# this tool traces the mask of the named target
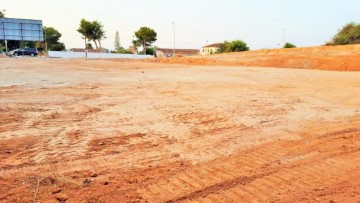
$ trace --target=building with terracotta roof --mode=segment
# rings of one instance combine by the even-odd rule
[[[214,54],[219,52],[217,51],[219,51],[222,44],[223,43],[214,43],[216,44],[211,44],[203,47],[200,49],[200,53],[203,55],[209,55]]]
[[[133,54],[137,54],[137,49],[133,46],[129,46],[128,49],[128,51],[132,52]]]

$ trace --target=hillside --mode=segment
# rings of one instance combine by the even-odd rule
[[[231,66],[247,66],[270,67],[291,68],[306,69],[310,69],[346,71],[360,71],[360,45],[347,45],[345,46],[329,46],[311,47],[288,49],[272,49],[260,50],[237,53],[220,54],[208,56],[185,57],[167,58],[158,58],[150,61],[155,62],[176,64],[199,65]]]

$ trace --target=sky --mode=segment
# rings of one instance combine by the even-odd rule
[[[47,0],[37,0],[33,1],[23,0],[9,1],[1,0],[0,10],[6,10],[6,17],[13,18],[42,19],[44,26],[53,27],[63,33],[60,41],[65,43],[67,49],[84,47],[84,43],[80,34],[76,31],[82,18],[100,21],[104,26],[107,38],[102,42],[103,48],[114,49],[115,32],[119,30],[121,45],[126,48],[131,44],[135,31],[144,26],[154,29],[158,35],[155,45],[162,48],[172,48],[174,40],[174,28],[172,22],[175,26],[175,40],[176,48],[193,48],[197,49],[208,44],[239,39],[245,41],[251,49],[275,48],[283,45],[284,39],[300,47],[322,45],[333,37],[341,27],[350,22],[360,23],[360,0],[218,0],[139,0],[135,1],[127,0],[63,0],[59,1]]]

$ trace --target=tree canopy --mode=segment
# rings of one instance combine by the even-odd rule
[[[93,49],[93,47],[91,43],[90,42],[86,44],[86,48],[89,49]]]
[[[60,39],[62,35],[59,31],[52,27],[46,27],[46,26],[43,28],[46,38],[45,40],[47,44],[48,49],[54,51],[61,51],[65,50],[65,46],[64,43],[59,42]],[[45,44],[42,42],[38,43],[37,43],[36,47],[40,49],[46,50],[45,49],[46,44]]]
[[[127,54],[132,54],[132,52],[128,50],[127,50],[123,47],[121,46],[120,41],[120,36],[118,31],[116,31],[114,45],[115,50],[113,51],[112,52],[112,53]]]
[[[48,44],[49,45],[55,44],[59,42],[59,40],[62,35],[60,32],[52,27],[44,27],[44,31],[46,35],[46,41]]]
[[[287,42],[284,46],[283,48],[296,48],[296,46],[294,44]]]
[[[81,34],[82,34],[85,40],[93,41],[95,44],[97,50],[99,51],[101,48],[101,41],[106,38],[106,37],[103,25],[102,26],[101,22],[94,20],[96,21],[91,22],[84,19],[83,18],[80,22],[79,28],[76,30]]]
[[[83,18],[80,22],[79,28],[76,30],[81,34],[82,34],[84,38],[89,39],[92,33],[91,32],[91,22],[88,21],[84,19]]]
[[[332,39],[331,41],[326,44],[327,45],[337,45],[356,44],[360,44],[360,23],[356,23],[352,22],[347,24],[341,29],[339,31]]]
[[[5,10],[0,10],[0,18],[5,18]]]
[[[147,47],[152,45],[157,39],[157,34],[153,29],[146,27],[142,27],[137,31],[135,32],[135,36],[136,38],[133,42],[134,47],[138,47],[141,45],[143,48],[143,52],[146,53]]]
[[[235,40],[230,42],[226,41],[225,41],[221,44],[219,52],[222,53],[236,52],[249,51],[250,49],[244,41],[240,40]]]
[[[120,36],[118,31],[116,31],[115,37],[114,48],[115,46],[115,51],[118,51],[116,52],[120,51],[122,47],[121,48],[120,40]]]

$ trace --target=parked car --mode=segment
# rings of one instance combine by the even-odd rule
[[[25,48],[23,49],[22,49],[14,51],[13,55],[15,56],[19,56],[28,55],[33,57],[38,55],[38,50],[34,48]]]

